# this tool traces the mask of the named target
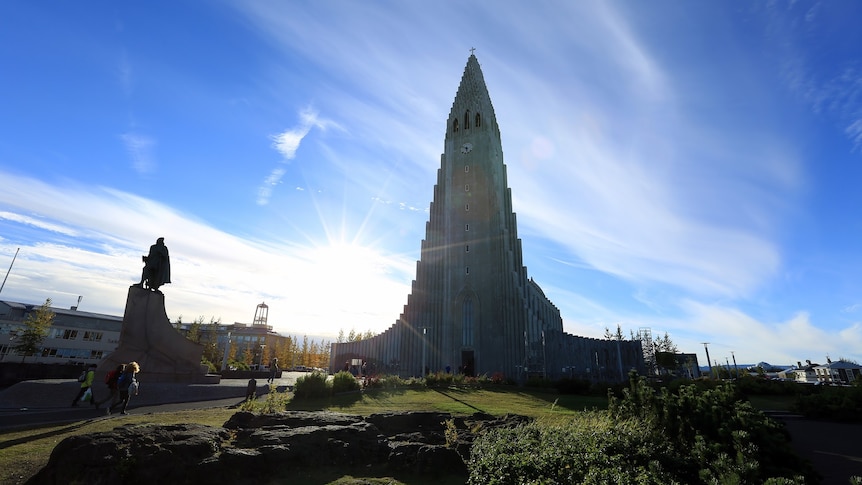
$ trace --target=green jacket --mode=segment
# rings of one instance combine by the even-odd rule
[[[91,387],[95,378],[95,371],[93,370],[88,370],[85,379],[81,384],[81,388],[84,388]]]

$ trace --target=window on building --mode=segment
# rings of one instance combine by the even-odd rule
[[[103,334],[102,332],[98,332],[86,331],[83,336],[83,340],[88,341],[100,342],[102,340]]]
[[[469,110],[465,113],[464,120],[464,127],[465,129],[469,129],[470,127],[470,114]]]
[[[469,224],[465,224],[465,231],[469,231]]]
[[[470,189],[469,184],[465,184],[465,191],[469,192]]]
[[[61,338],[64,339],[73,340],[77,338],[78,330],[71,330],[67,329],[63,331],[63,334]]]
[[[465,204],[465,211],[469,211],[469,204]]]
[[[466,245],[465,248],[465,252],[469,252],[470,250],[470,249],[469,245]]]
[[[453,132],[458,132],[459,130],[459,122],[457,118],[456,118],[453,123]]]
[[[465,274],[469,275],[469,266],[468,266],[466,267],[465,268]]]
[[[474,126],[477,127],[479,127],[481,122],[479,113],[476,113],[475,118],[475,122]]]
[[[465,173],[469,173],[469,165],[465,165]]]

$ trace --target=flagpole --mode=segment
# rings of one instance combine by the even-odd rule
[[[7,279],[14,263],[18,253],[20,249],[20,247],[17,249],[9,268],[5,276],[2,284],[0,284],[0,292],[2,292],[2,290],[5,285]]]

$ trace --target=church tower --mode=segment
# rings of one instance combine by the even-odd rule
[[[415,376],[448,368],[469,375],[501,375],[521,381],[530,376],[552,377],[560,374],[562,366],[592,373],[591,362],[608,362],[619,353],[600,342],[601,352],[593,344],[594,340],[564,334],[560,313],[535,282],[527,276],[507,179],[498,124],[481,68],[475,55],[470,54],[446,123],[444,148],[430,207],[430,214],[412,287],[402,313],[396,323],[382,334],[365,341],[333,344],[330,367],[335,370],[355,357],[370,362],[381,372]],[[579,354],[579,358],[563,355],[558,350],[564,348]],[[623,363],[618,358],[621,375]]]

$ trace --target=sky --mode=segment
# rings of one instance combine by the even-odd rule
[[[238,1],[66,2],[0,1],[0,268],[6,277],[0,299],[65,307],[100,313],[122,315],[129,286],[140,281],[143,254],[161,236],[171,252],[172,283],[163,287],[169,319],[252,323],[258,303],[268,305],[268,323],[282,334],[335,339],[339,331],[381,332],[393,325],[406,304],[419,255],[443,146],[447,117],[471,49],[475,49],[496,113],[527,272],[561,311],[565,332],[599,339],[618,326],[627,337],[643,328],[670,338],[706,366],[705,341],[713,362],[790,364],[844,358],[862,362],[862,67],[862,3],[843,0],[832,2],[445,1],[435,2],[321,0],[313,2]]]

